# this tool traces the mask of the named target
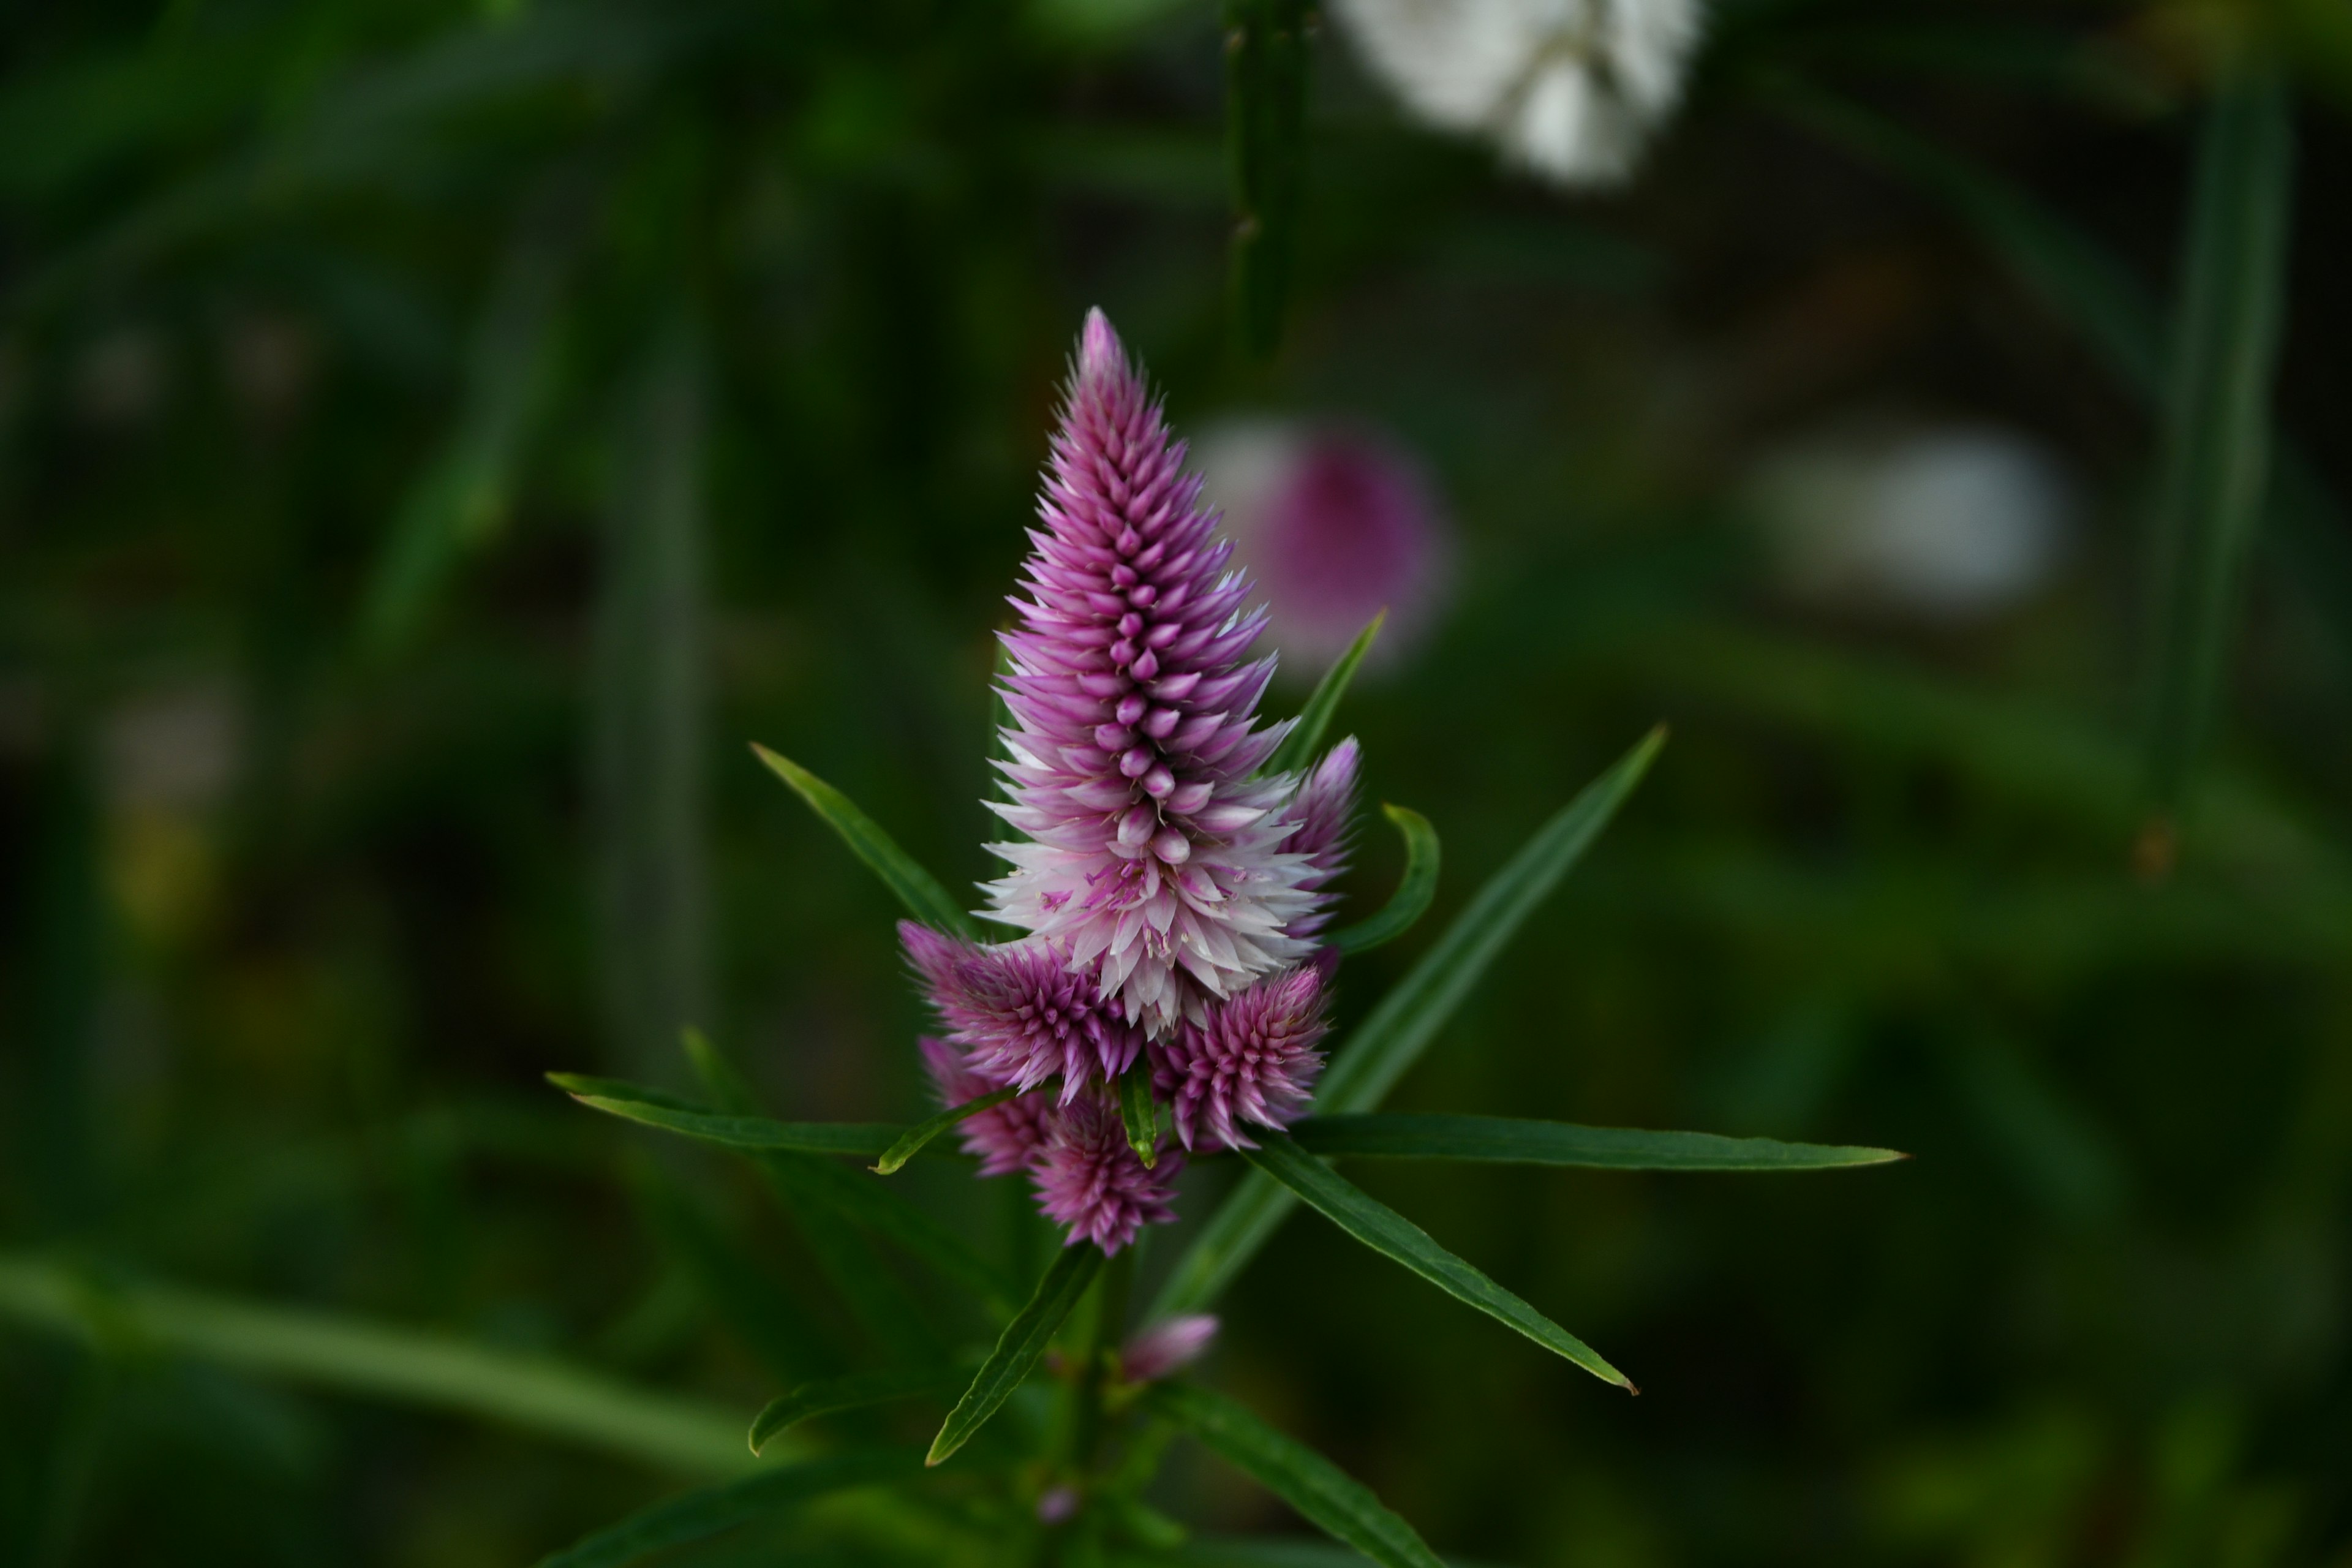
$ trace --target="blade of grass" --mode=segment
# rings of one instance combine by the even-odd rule
[[[884,883],[915,918],[971,942],[979,940],[976,927],[940,882],[909,856],[866,814],[838,790],[786,758],[755,743],[751,747],[757,758],[793,788]]]
[[[1351,1184],[1283,1133],[1268,1133],[1258,1148],[1240,1152],[1252,1167],[1267,1174],[1362,1243],[1599,1378],[1635,1393],[1630,1380],[1584,1343],[1521,1299],[1435,1242],[1426,1232]]]
[[[1159,1142],[1157,1108],[1151,1093],[1150,1067],[1140,1060],[1118,1079],[1120,1109],[1127,1140],[1147,1169],[1156,1168]]]
[[[0,1256],[0,1315],[86,1338],[99,1346],[180,1355],[265,1376],[286,1378],[368,1397],[472,1415],[691,1476],[730,1476],[748,1468],[739,1415],[702,1402],[642,1390],[593,1371],[549,1358],[499,1351],[445,1335],[329,1312],[265,1305],[159,1285],[101,1281],[49,1259]]]
[[[1288,1130],[1298,1145],[1315,1155],[1451,1160],[1646,1171],[1748,1172],[1830,1169],[1881,1164],[1907,1157],[1895,1151],[1858,1146],[1827,1146],[1695,1132],[1590,1127],[1568,1123],[1480,1116],[1370,1113],[1310,1117]]]
[[[968,1118],[1010,1100],[1023,1091],[1009,1086],[951,1107],[909,1129],[891,1144],[871,1169],[877,1174],[888,1175],[894,1173],[934,1138]]]
[[[1351,954],[1373,949],[1409,931],[1433,901],[1439,875],[1441,853],[1438,837],[1426,818],[1408,808],[1384,804],[1381,811],[1404,839],[1407,861],[1396,892],[1375,916],[1338,931],[1331,940],[1342,953]]]
[[[1188,1432],[1293,1508],[1306,1520],[1386,1568],[1444,1568],[1442,1562],[1407,1521],[1385,1507],[1373,1493],[1314,1450],[1270,1426],[1241,1405],[1192,1384],[1174,1382],[1154,1385],[1145,1396],[1149,1408]]]
[[[581,1103],[617,1117],[739,1152],[782,1150],[817,1153],[876,1156],[887,1152],[901,1137],[902,1130],[891,1124],[844,1123],[788,1123],[763,1117],[720,1115],[691,1107],[675,1097],[623,1081],[566,1073],[551,1073],[548,1079]]]
[[[1666,737],[1663,726],[1641,742],[1551,819],[1487,882],[1438,942],[1381,1002],[1332,1060],[1316,1100],[1323,1112],[1369,1111],[1412,1066],[1517,930],[1579,859],[1643,777]],[[1154,1319],[1203,1310],[1218,1298],[1291,1210],[1295,1199],[1282,1186],[1255,1170],[1236,1185],[1179,1260],[1152,1307]]]
[[[2287,238],[2293,199],[2293,134],[2284,83],[2267,68],[2242,67],[2216,92],[2200,134],[2185,247],[2182,291],[2170,347],[2151,575],[2154,637],[2147,666],[2148,795],[2162,834],[2179,809],[2211,723],[2234,636],[2243,567],[2263,503],[2269,458],[2270,407],[2284,309]]]
[[[756,1456],[775,1437],[798,1423],[822,1415],[931,1394],[952,1393],[966,1384],[968,1373],[957,1368],[931,1366],[895,1369],[855,1374],[804,1384],[768,1404],[758,1415],[749,1431],[749,1448]]]
[[[1372,618],[1319,680],[1287,734],[1263,769],[1268,773],[1298,773],[1310,764],[1358,669],[1385,622],[1385,609]]]
[[[791,1505],[838,1491],[900,1483],[919,1478],[922,1472],[912,1449],[882,1449],[830,1454],[656,1503],[540,1560],[539,1568],[619,1568],[669,1548],[705,1540]]]
[[[1066,1247],[1047,1269],[1028,1304],[1016,1315],[940,1430],[924,1460],[926,1466],[938,1466],[957,1452],[997,1411],[1034,1368],[1055,1332],[1090,1285],[1105,1260],[1101,1251],[1089,1244]]]

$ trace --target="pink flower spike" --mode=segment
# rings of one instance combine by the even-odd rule
[[[978,1174],[984,1177],[1008,1174],[1028,1168],[1044,1142],[1050,1107],[1043,1096],[1022,1096],[973,1114],[956,1125],[962,1149],[981,1161]],[[938,1038],[923,1037],[918,1043],[942,1108],[957,1106],[1005,1085],[974,1069],[957,1047]]]
[[[1239,1127],[1243,1121],[1279,1130],[1305,1112],[1324,1061],[1318,1047],[1328,1027],[1323,1014],[1328,967],[1318,962],[1259,984],[1212,1009],[1204,1025],[1189,1024],[1156,1049],[1155,1089],[1172,1105],[1177,1134],[1187,1150],[1255,1147]]]
[[[1072,971],[1061,951],[1042,939],[989,947],[959,942],[911,922],[902,922],[900,938],[951,1040],[965,1049],[971,1068],[998,1086],[1012,1085],[1026,1091],[1059,1076],[1065,1103],[1098,1075],[1107,1081],[1126,1070],[1141,1050],[1142,1035],[1101,1002],[1090,979]]]
[[[1125,1380],[1135,1384],[1160,1380],[1195,1361],[1205,1352],[1220,1329],[1220,1320],[1212,1314],[1190,1314],[1155,1321],[1130,1338],[1120,1352],[1120,1368]]]
[[[1284,847],[1307,858],[1311,871],[1301,886],[1314,897],[1309,912],[1293,921],[1287,929],[1292,936],[1313,937],[1329,921],[1331,896],[1326,889],[1345,870],[1350,842],[1360,756],[1359,745],[1352,735],[1331,748],[1303,781],[1292,807],[1299,825]]]
[[[1050,1113],[1046,1137],[1031,1164],[1041,1210],[1052,1220],[1068,1228],[1067,1246],[1087,1241],[1112,1254],[1131,1242],[1142,1224],[1166,1224],[1173,1219],[1174,1184],[1184,1162],[1174,1151],[1160,1152],[1155,1167],[1147,1169],[1128,1142],[1118,1110],[1100,1092],[1091,1091]]]
[[[1020,625],[1003,637],[1012,668],[1001,689],[1012,721],[1000,763],[1008,797],[992,808],[1021,837],[990,847],[1013,870],[986,889],[996,918],[1041,936],[1127,1020],[1158,1039],[1264,974],[1297,963],[1310,946],[1287,928],[1312,909],[1309,862],[1283,847],[1296,830],[1289,777],[1253,779],[1285,731],[1256,727],[1255,710],[1273,661],[1244,662],[1265,617],[1244,608],[1249,585],[1236,571],[1157,404],[1104,316],[1088,315],[1055,437],[1023,595],[1013,601]]]

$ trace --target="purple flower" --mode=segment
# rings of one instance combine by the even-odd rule
[[[983,1177],[1007,1174],[1028,1169],[1045,1142],[1052,1108],[1044,1096],[1017,1097],[962,1120],[956,1127],[964,1151],[982,1161],[978,1173]],[[961,1051],[949,1042],[924,1037],[918,1043],[943,1107],[957,1106],[1006,1085],[975,1069]]]
[[[1306,858],[1312,868],[1300,886],[1315,897],[1311,910],[1290,922],[1288,935],[1312,938],[1328,922],[1330,900],[1326,889],[1346,868],[1360,748],[1350,736],[1330,749],[1302,783],[1292,806],[1300,825],[1283,847]]]
[[[1244,608],[1248,586],[1230,560],[1156,404],[1100,311],[1088,314],[1051,460],[1015,629],[1003,637],[1013,665],[1002,690],[1013,723],[1005,732],[1008,799],[991,807],[1024,837],[991,847],[1013,868],[988,888],[995,917],[1043,937],[1131,1021],[1159,1038],[1255,978],[1303,958],[1309,945],[1286,929],[1312,908],[1307,860],[1281,847],[1297,826],[1287,811],[1290,778],[1252,779],[1284,731],[1255,728],[1255,709],[1273,661],[1244,662],[1265,617]]]
[[[1346,649],[1366,623],[1385,607],[1390,616],[1367,660],[1371,665],[1391,662],[1412,647],[1440,605],[1446,574],[1446,530],[1441,508],[1422,467],[1398,443],[1363,429],[1266,420],[1229,424],[1202,440],[1200,455],[1208,497],[1223,509],[1225,531],[1268,601],[1270,637],[1285,655],[1300,661],[1292,673],[1312,679]]]
[[[967,1051],[970,1067],[998,1087],[1013,1085],[1026,1092],[1058,1074],[1065,1103],[1073,1099],[1097,1071],[1108,1080],[1125,1071],[1141,1050],[1142,1035],[1101,1003],[1091,978],[1073,972],[1061,953],[1049,941],[1036,939],[995,947],[962,943],[909,921],[900,924],[901,940],[952,1040]]]
[[[1219,1320],[1212,1314],[1189,1314],[1158,1321],[1129,1338],[1120,1352],[1120,1372],[1125,1380],[1138,1384],[1165,1378],[1202,1356],[1220,1329]]]
[[[1160,1153],[1155,1167],[1147,1169],[1127,1141],[1120,1113],[1106,1094],[1093,1090],[1051,1112],[1045,1139],[1032,1164],[1041,1211],[1068,1230],[1066,1245],[1088,1240],[1110,1254],[1129,1243],[1142,1225],[1166,1223],[1173,1219],[1174,1182],[1182,1166],[1182,1155],[1171,1151]]]
[[[1157,1048],[1155,1088],[1172,1105],[1178,1136],[1187,1149],[1255,1147],[1237,1125],[1240,1120],[1276,1129],[1286,1126],[1304,1112],[1324,1060],[1318,1047],[1328,1027],[1323,1016],[1326,973],[1315,963],[1261,983],[1211,1009],[1204,1024],[1189,1023]]]

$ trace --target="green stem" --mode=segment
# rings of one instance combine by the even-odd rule
[[[1092,1312],[1069,1396],[1055,1458],[1048,1471],[1050,1486],[1076,1488],[1082,1500],[1099,1452],[1107,1421],[1109,1363],[1119,1343],[1129,1312],[1137,1249],[1130,1246],[1109,1258],[1092,1292]],[[1036,1562],[1045,1566],[1068,1562],[1077,1531],[1086,1528],[1084,1507],[1072,1523],[1046,1530],[1039,1538]]]

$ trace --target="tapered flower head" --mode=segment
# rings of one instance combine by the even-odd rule
[[[1192,1363],[1203,1354],[1220,1330],[1220,1319],[1210,1314],[1185,1314],[1158,1321],[1131,1336],[1119,1352],[1120,1371],[1124,1380],[1137,1384],[1160,1380]]]
[[[952,1040],[965,1049],[970,1065],[999,1087],[1012,1086],[1026,1091],[1059,1076],[1066,1103],[1095,1077],[1115,1078],[1135,1061],[1143,1043],[1139,1031],[1102,1002],[1092,978],[1072,971],[1063,950],[1046,938],[990,947],[961,942],[911,921],[900,923],[901,940]]]
[[[1110,1254],[1130,1243],[1142,1225],[1166,1223],[1173,1219],[1174,1184],[1183,1163],[1181,1154],[1171,1149],[1159,1153],[1155,1166],[1147,1169],[1128,1142],[1120,1112],[1106,1092],[1091,1091],[1051,1111],[1046,1135],[1032,1163],[1040,1208],[1051,1219],[1067,1228],[1067,1243],[1090,1242]]]
[[[1144,382],[1099,310],[1087,320],[1052,457],[1014,628],[1003,637],[1013,666],[1002,689],[1013,723],[1005,732],[1008,799],[991,805],[1023,837],[991,847],[1013,868],[987,889],[996,918],[1041,936],[1129,1020],[1158,1038],[1258,977],[1303,957],[1309,944],[1286,928],[1311,909],[1308,862],[1283,847],[1295,829],[1289,778],[1253,779],[1283,732],[1255,723],[1272,661],[1246,661],[1264,616],[1245,609],[1246,582],[1227,568],[1230,554]]]
[[[1187,1025],[1156,1049],[1155,1085],[1172,1107],[1178,1136],[1187,1149],[1255,1148],[1241,1128],[1242,1121],[1279,1130],[1304,1113],[1323,1063],[1325,975],[1322,964],[1309,964],[1258,984],[1210,1009],[1205,1022]]]

